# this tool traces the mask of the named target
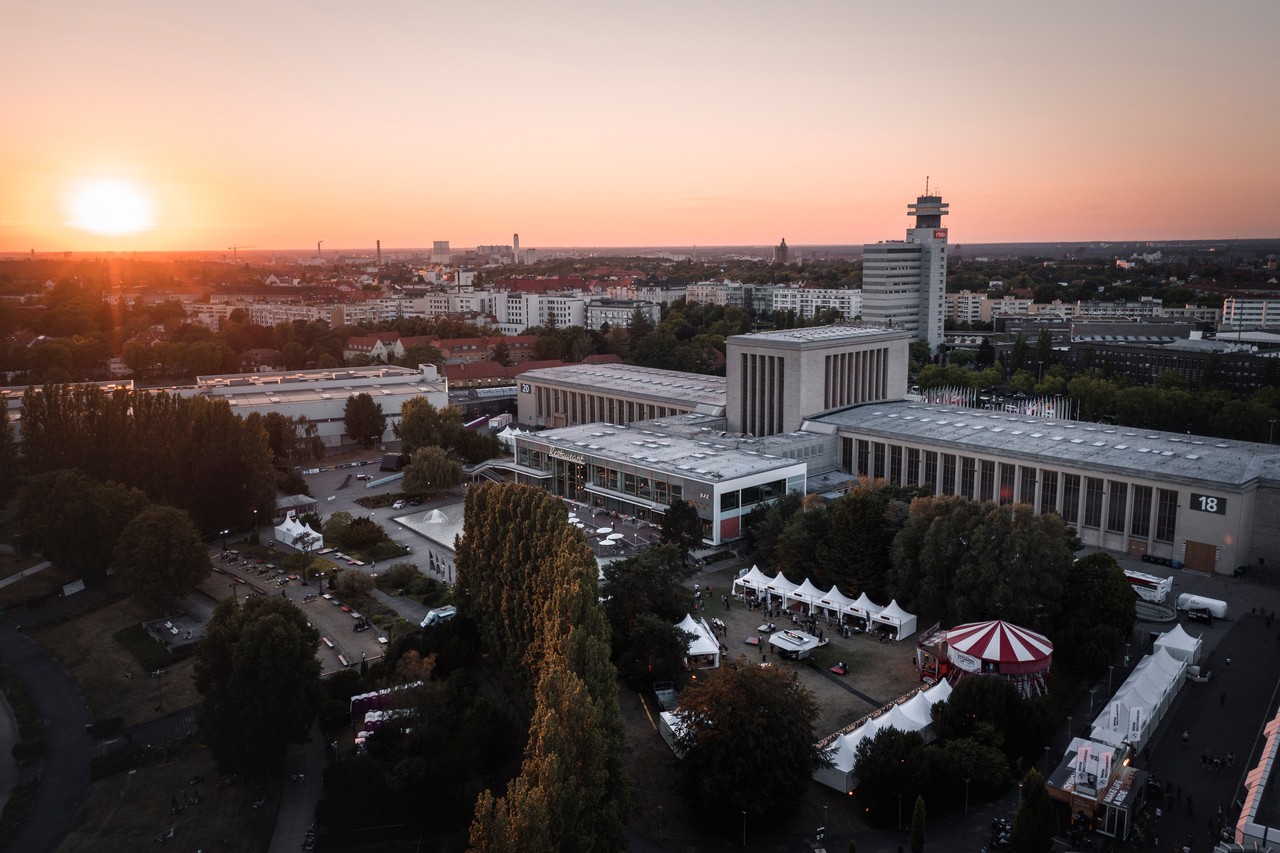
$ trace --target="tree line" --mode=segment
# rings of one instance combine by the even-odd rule
[[[206,536],[224,529],[244,530],[251,526],[255,509],[265,522],[274,511],[275,477],[264,417],[255,413],[243,418],[232,412],[228,402],[205,397],[116,389],[109,392],[97,387],[55,385],[29,388],[23,398],[21,457],[25,469],[32,474],[62,469],[78,469],[97,482],[114,482],[141,490],[149,500],[185,509]]]

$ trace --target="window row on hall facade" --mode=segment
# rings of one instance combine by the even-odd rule
[[[559,494],[572,494],[584,485],[590,485],[661,504],[668,504],[672,501],[683,497],[683,483],[671,481],[653,472],[613,467],[596,462],[574,462],[556,458],[543,451],[519,445],[516,450],[516,464],[535,470],[548,471],[565,481]]]
[[[544,386],[535,386],[536,417],[545,421],[555,416],[564,416],[566,425],[574,425],[599,422],[625,424],[688,412],[690,408],[659,405],[597,394],[557,389]]]
[[[842,438],[841,465],[848,472],[902,486],[929,486],[935,495],[955,495],[1002,504],[1023,503],[1031,506],[1039,513],[1058,513],[1067,524],[1164,542],[1173,542],[1177,525],[1178,491],[1124,481],[956,454],[861,439]]]

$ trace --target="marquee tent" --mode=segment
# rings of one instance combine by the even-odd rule
[[[1044,694],[1046,688],[1044,677],[1051,667],[1053,644],[1046,637],[1030,630],[998,620],[964,624],[947,631],[948,660],[959,677],[969,674],[995,674],[1014,682],[1024,697]]]
[[[817,601],[823,597],[824,593],[813,584],[810,579],[805,578],[803,582],[794,590],[790,592],[787,596],[790,600],[799,602],[805,605],[807,613],[812,613]]]
[[[783,573],[779,571],[775,577],[769,580],[765,587],[765,592],[771,597],[776,596],[784,602],[788,595],[798,588],[799,585],[788,580]]]
[[[284,519],[283,523],[275,527],[274,532],[276,541],[299,551],[318,550],[324,547],[323,536],[309,526],[298,521],[296,517],[291,516]]]
[[[853,603],[849,605],[848,610],[852,615],[859,617],[870,623],[872,616],[884,609],[883,607],[871,601],[864,590]]]
[[[915,615],[907,612],[898,605],[895,598],[881,611],[873,615],[873,622],[886,625],[893,629],[892,639],[899,641],[915,633],[917,620]]]
[[[911,698],[883,708],[875,715],[860,721],[856,726],[827,739],[825,753],[833,765],[815,771],[813,778],[818,782],[839,791],[851,792],[856,784],[855,768],[857,748],[862,741],[873,737],[884,728],[893,727],[905,732],[919,731],[927,744],[932,741],[931,706],[949,697],[952,687],[944,681],[918,691]]]
[[[1090,739],[1114,746],[1120,746],[1127,742],[1137,751],[1143,748],[1169,708],[1173,698],[1182,685],[1185,663],[1173,657],[1162,648],[1153,655],[1145,656],[1094,721]]]
[[[691,669],[716,668],[720,665],[720,644],[705,619],[696,619],[691,615],[687,615],[677,628],[695,636],[689,643],[685,660]]]
[[[759,570],[758,566],[753,565],[749,571],[733,580],[733,595],[741,595],[746,590],[751,590],[760,594],[772,579]]]
[[[1176,624],[1173,629],[1162,634],[1154,643],[1155,650],[1163,649],[1168,652],[1171,656],[1184,662],[1188,665],[1195,665],[1199,663],[1202,651],[1202,639],[1198,637],[1193,637],[1186,632],[1181,624]]]
[[[842,594],[837,587],[833,585],[832,589],[821,595],[815,605],[818,609],[825,609],[835,611],[836,615],[847,612],[848,608],[854,603],[853,600]]]

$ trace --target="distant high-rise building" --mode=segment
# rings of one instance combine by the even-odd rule
[[[432,259],[434,263],[448,264],[451,260],[451,252],[449,240],[433,242]]]
[[[519,236],[518,233],[513,233],[513,261],[516,265],[522,263],[520,252]]]
[[[376,240],[376,265],[380,267],[382,263],[381,248],[380,240]]]
[[[789,250],[784,237],[778,246],[774,247],[772,254],[772,262],[776,264],[787,264],[789,257]]]
[[[941,217],[948,214],[948,206],[939,195],[926,194],[918,197],[915,203],[909,205],[908,214],[916,217],[915,227],[907,230],[907,240],[863,245],[863,299],[862,318],[868,324],[911,332],[914,339],[927,341],[932,352],[942,345],[947,267],[947,229],[941,226]]]

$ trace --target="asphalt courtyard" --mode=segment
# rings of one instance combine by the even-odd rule
[[[1213,576],[1149,565],[1133,558],[1115,555],[1123,567],[1174,578],[1174,594],[1191,593],[1227,601],[1230,618],[1209,625],[1181,620],[1186,630],[1204,641],[1202,668],[1210,676],[1206,682],[1185,681],[1147,749],[1134,763],[1170,785],[1175,794],[1155,828],[1142,842],[1130,842],[1125,849],[1169,851],[1185,843],[1196,853],[1214,850],[1209,830],[1220,806],[1227,815],[1249,769],[1256,764],[1264,725],[1275,715],[1280,671],[1280,618],[1269,624],[1265,614],[1280,613],[1280,586],[1271,578]],[[629,834],[630,849],[644,851],[670,849],[685,851],[744,849],[760,851],[846,850],[853,839],[860,853],[892,853],[910,846],[905,831],[865,827],[846,798],[815,783],[800,815],[784,824],[746,827],[745,840],[672,835],[672,815],[680,812],[684,825],[698,826],[696,810],[673,801],[674,793],[636,791],[637,804]],[[927,849],[976,852],[988,847],[991,818],[1013,816],[1019,793],[1015,785],[1001,800],[973,805],[968,813],[931,817],[927,825]],[[870,647],[883,655],[873,666],[890,670],[876,675],[869,666],[854,670],[846,683],[876,700],[890,700],[915,643],[882,644],[856,636],[849,647],[851,656]],[[1115,667],[1072,712],[1070,726],[1077,735],[1087,733],[1087,726],[1150,646],[1150,633],[1167,631],[1173,624],[1140,622],[1135,626],[1127,669],[1120,654]],[[823,715],[817,733],[825,735],[831,722],[844,723],[868,703],[832,696],[830,680],[806,667],[797,669],[818,698]],[[629,726],[629,745],[650,760],[668,762],[670,754],[656,732],[629,705],[644,697],[624,694],[622,699]],[[733,572],[713,566],[694,580],[717,589],[707,615],[725,616],[715,605]],[[739,634],[759,623],[757,611],[745,619],[731,617],[726,644],[733,655],[745,647]],[[1053,737],[1049,755],[1060,760],[1069,741],[1066,725]],[[1223,758],[1222,771],[1201,767],[1201,756]],[[825,841],[814,844],[814,827],[826,823]],[[1236,755],[1229,768],[1224,760],[1230,751]],[[1184,730],[1189,736],[1185,750],[1180,739]],[[1095,847],[1107,840],[1096,835]]]

